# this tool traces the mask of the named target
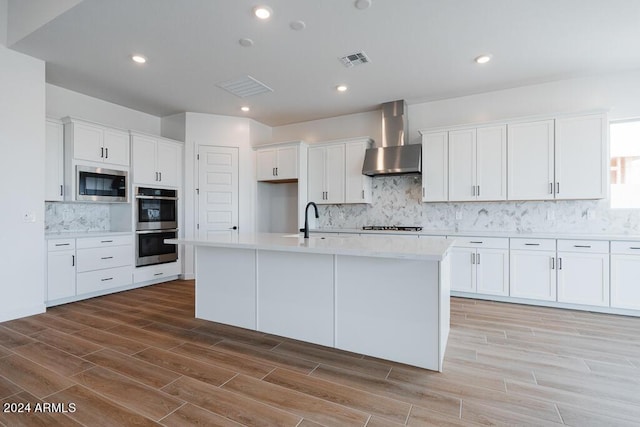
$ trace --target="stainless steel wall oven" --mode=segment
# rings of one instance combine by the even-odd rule
[[[178,199],[177,190],[142,187],[137,187],[135,192],[136,206],[135,204],[136,220],[136,266],[139,267],[175,261],[178,257],[178,245],[165,244],[163,240],[178,237]]]

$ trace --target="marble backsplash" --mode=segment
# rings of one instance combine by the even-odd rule
[[[484,231],[525,233],[550,232],[585,234],[640,234],[640,211],[627,209],[609,209],[609,200],[499,202],[421,203],[421,178],[406,176],[377,177],[373,179],[373,203],[369,205],[356,204],[350,205],[333,205],[319,206],[320,213],[319,228],[360,228],[365,225],[394,225],[421,226],[426,230],[447,230],[480,232]],[[456,212],[460,218],[456,220]]]
[[[53,202],[45,202],[45,233],[72,232],[77,232],[110,231],[111,223],[110,207],[106,204],[92,203],[75,203]]]

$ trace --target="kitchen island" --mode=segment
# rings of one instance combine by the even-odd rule
[[[196,249],[196,294],[195,313],[198,318],[277,335],[438,371],[442,371],[442,362],[449,332],[450,267],[448,253],[451,242],[443,238],[420,239],[416,237],[382,236],[346,236],[302,238],[298,235],[240,233],[207,240],[169,239],[167,243],[194,245]]]

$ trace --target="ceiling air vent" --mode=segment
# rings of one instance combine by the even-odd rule
[[[369,57],[365,53],[361,51],[338,58],[344,66],[348,68],[358,65],[369,63],[370,61]]]
[[[246,76],[241,78],[227,81],[217,84],[217,86],[241,98],[252,96],[267,92],[273,92],[273,89],[267,86],[263,83],[250,76]]]

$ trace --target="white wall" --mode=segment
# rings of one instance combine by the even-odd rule
[[[0,0],[0,46],[7,46],[7,37],[8,15],[8,0]]]
[[[280,142],[301,140],[308,143],[367,136],[371,137],[374,141],[381,141],[381,111],[376,111],[347,115],[331,118],[310,121],[275,127],[272,129],[272,142]]]
[[[20,40],[77,4],[82,0],[40,0],[36,1],[14,0],[9,0],[10,25],[8,29],[8,45],[11,45]]]
[[[10,50],[0,46],[0,144],[3,154],[0,158],[0,198],[2,205],[0,212],[0,223],[2,227],[2,252],[0,256],[0,269],[2,276],[0,283],[0,321],[21,317],[44,312],[45,266],[44,221],[44,201],[45,105],[45,69],[44,62]],[[35,215],[35,222],[23,222],[25,212]]]
[[[126,130],[134,130],[155,135],[161,135],[161,118],[86,95],[47,83],[46,88],[46,116],[59,119],[66,116],[70,116]]]
[[[195,199],[195,190],[197,182],[196,152],[199,146],[205,145],[227,147],[239,147],[239,229],[243,232],[252,232],[255,228],[255,190],[256,186],[255,175],[255,155],[251,145],[251,119],[198,113],[185,113],[185,174],[184,199],[187,215],[185,219],[185,238],[195,237],[196,231],[195,227],[197,214]],[[194,273],[194,261],[192,248],[187,247],[184,256],[185,274],[189,279]],[[173,116],[164,128],[180,129]]]

